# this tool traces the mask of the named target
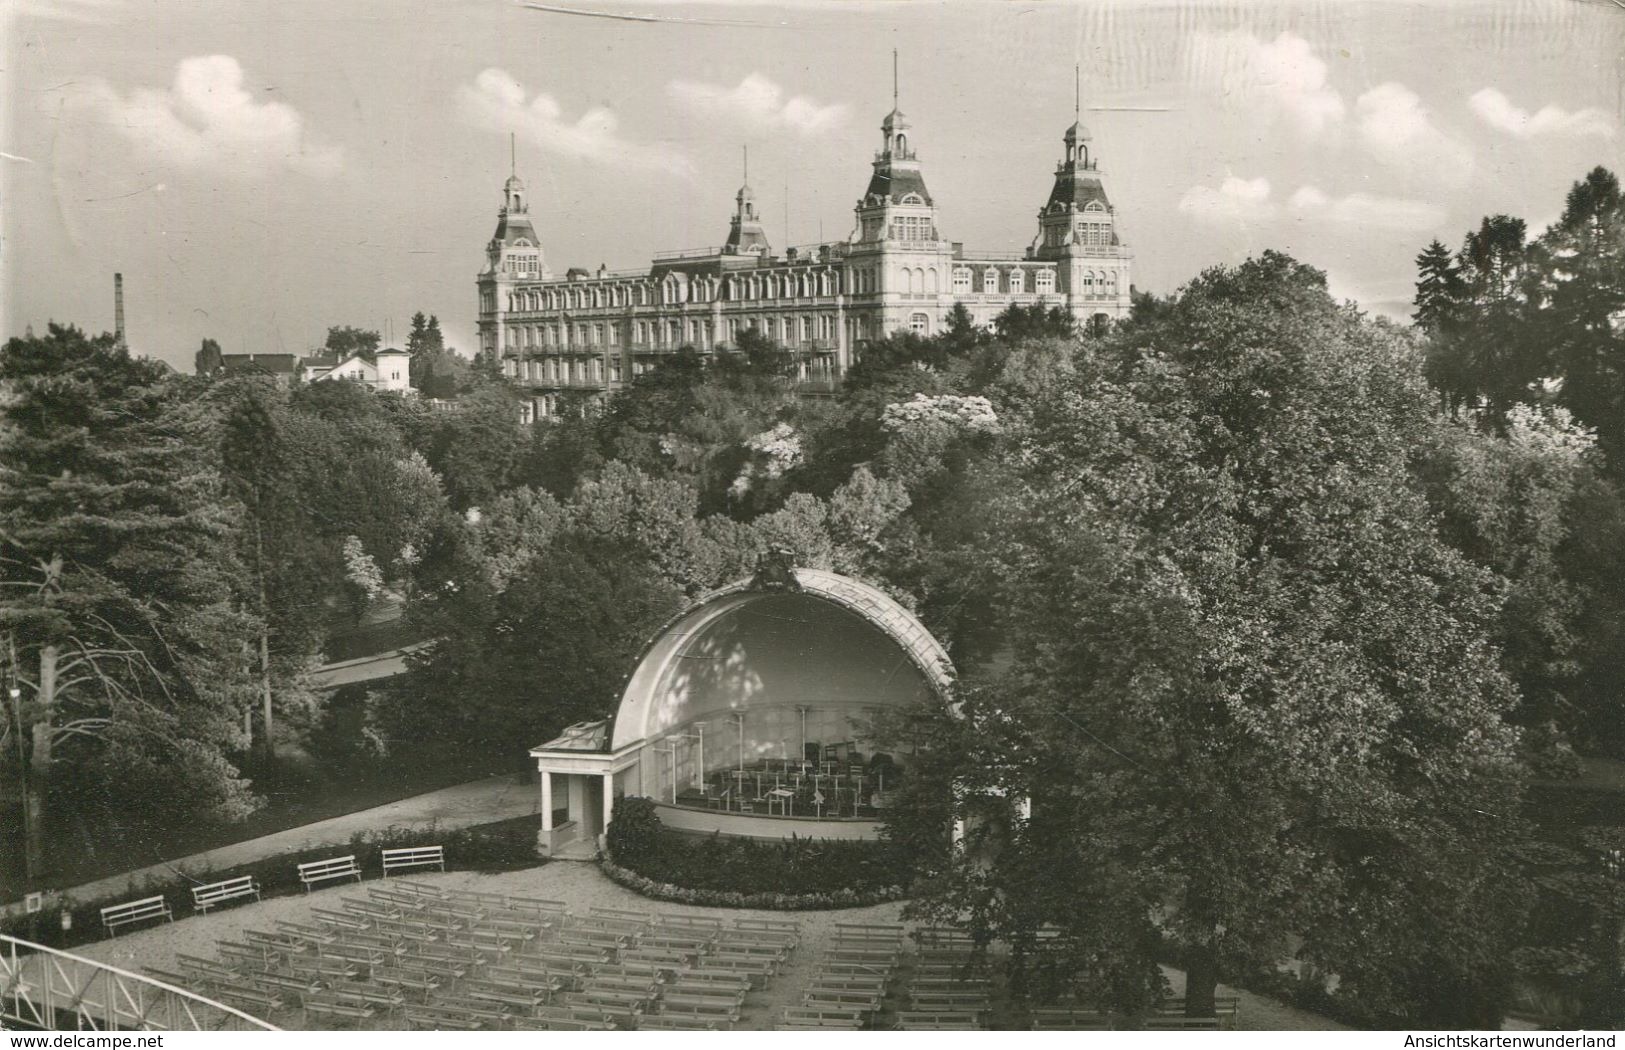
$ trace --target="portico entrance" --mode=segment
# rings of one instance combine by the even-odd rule
[[[605,752],[607,733],[603,722],[588,722],[570,726],[556,738],[530,751],[538,763],[541,822],[537,851],[547,857],[592,859],[613,816],[615,797],[624,791],[617,786],[617,774],[636,764],[636,749],[628,748],[621,754]]]

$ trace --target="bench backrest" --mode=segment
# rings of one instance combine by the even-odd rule
[[[409,864],[440,863],[444,860],[443,845],[382,849],[381,856],[385,868]]]
[[[241,895],[258,894],[259,890],[253,876],[247,875],[210,884],[193,887],[192,891],[195,901],[200,904]]]
[[[104,907],[100,911],[104,923],[119,923],[168,913],[169,909],[164,896],[161,895]]]
[[[301,879],[318,878],[359,872],[354,854],[342,857],[299,863],[297,867]]]

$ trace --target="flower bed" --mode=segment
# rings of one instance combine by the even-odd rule
[[[906,896],[906,888],[900,885],[877,887],[861,890],[849,888],[826,892],[799,894],[760,892],[749,893],[714,889],[685,887],[656,881],[616,864],[607,856],[601,860],[602,869],[612,881],[643,896],[658,900],[704,906],[769,910],[826,910],[867,906],[902,899]]]
[[[619,800],[607,837],[608,852],[603,870],[616,882],[641,894],[663,900],[726,907],[802,910],[864,906],[906,897],[910,870],[891,843],[811,840],[793,837],[776,843],[714,835],[702,838],[674,834],[663,828],[652,800],[639,797]]]

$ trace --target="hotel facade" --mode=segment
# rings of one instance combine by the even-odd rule
[[[1120,233],[1082,122],[1067,129],[1051,193],[1038,212],[1038,234],[1023,252],[970,252],[942,235],[905,116],[895,108],[882,122],[883,145],[874,157],[868,186],[856,205],[854,230],[846,240],[773,252],[748,183],[739,189],[726,241],[721,247],[658,254],[649,266],[633,271],[569,269],[561,275],[551,270],[531,216],[527,190],[517,175],[509,178],[484,270],[478,276],[480,353],[499,362],[509,379],[526,392],[526,421],[552,416],[565,392],[601,393],[615,390],[686,345],[702,352],[728,351],[752,328],[793,352],[802,390],[830,391],[871,341],[901,330],[928,336],[942,330],[955,303],[963,303],[978,324],[988,324],[1008,306],[1036,304],[1065,308],[1083,325],[1125,317],[1130,310],[1131,253]]]

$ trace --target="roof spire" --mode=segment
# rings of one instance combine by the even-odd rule
[[[1075,64],[1075,119],[1081,119],[1081,64]]]
[[[894,47],[893,52],[894,110],[899,107],[898,51]]]
[[[516,156],[516,138],[515,133],[510,131],[510,146],[511,176],[516,177],[517,173]]]
[[[742,158],[743,176],[742,181],[748,185],[748,143],[742,146]]]

